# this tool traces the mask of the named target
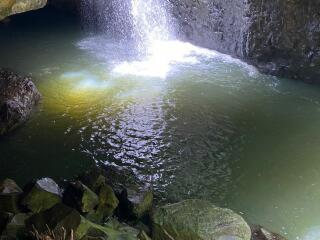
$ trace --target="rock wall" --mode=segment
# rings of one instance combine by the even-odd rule
[[[179,36],[196,44],[223,52],[242,59],[256,66],[263,72],[274,75],[296,79],[301,79],[308,82],[320,82],[320,0],[207,0],[183,0],[179,1],[171,0],[172,6],[172,14],[178,22],[178,32]]]
[[[8,16],[33,10],[41,8],[45,6],[47,2],[47,0],[0,0],[0,21],[7,17]]]

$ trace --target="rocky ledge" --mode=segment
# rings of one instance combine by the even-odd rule
[[[15,129],[25,122],[30,116],[34,107],[40,100],[41,96],[36,87],[32,81],[30,77],[26,77],[16,74],[9,70],[4,69],[0,69],[0,131],[0,135],[4,134]]]
[[[0,21],[5,18],[11,15],[12,15],[38,9],[43,7],[47,4],[47,0],[1,0],[0,3]]]
[[[152,239],[157,240],[221,240],[226,239],[249,240],[286,240],[282,236],[273,233],[258,225],[249,226],[241,216],[229,209],[220,208],[207,201],[193,199],[163,206],[158,206],[154,203],[152,191],[135,179],[131,172],[109,167],[105,170],[93,169],[76,177],[71,181],[64,181],[59,185],[53,180],[49,178],[40,179],[27,184],[22,190],[12,179],[6,179],[0,182],[0,239],[75,239],[144,240]]]

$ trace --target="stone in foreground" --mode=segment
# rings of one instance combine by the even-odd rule
[[[251,236],[251,232],[250,228],[243,218],[229,209],[225,209],[217,207],[209,202],[200,200],[187,200],[179,203],[163,206],[156,210],[152,216],[153,230],[153,240],[169,240],[173,239],[178,240],[250,240]]]
[[[20,75],[14,73],[8,70],[0,69],[0,131],[0,135],[5,134],[15,129],[24,123],[30,116],[34,107],[40,100],[41,96],[33,82],[32,82],[30,77],[24,77]]]
[[[35,213],[48,209],[61,202],[60,191],[61,193],[61,191],[58,185],[52,179],[48,178],[44,178],[39,180],[31,187],[31,188],[23,199],[22,201],[22,205],[26,207],[31,211]]]

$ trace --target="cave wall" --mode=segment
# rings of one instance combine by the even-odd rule
[[[172,14],[178,23],[178,36],[199,45],[220,51],[242,59],[258,67],[260,71],[270,74],[297,79],[301,79],[307,82],[316,82],[320,83],[320,0],[183,0],[179,1],[171,0],[171,8]]]

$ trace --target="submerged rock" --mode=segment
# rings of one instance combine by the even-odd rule
[[[35,213],[48,209],[61,202],[60,191],[61,193],[61,191],[58,185],[52,179],[48,178],[44,178],[35,182],[32,186],[29,191],[27,191],[21,203],[31,211]]]
[[[156,210],[152,216],[153,228],[153,238],[151,239],[158,240],[172,239],[179,240],[198,240],[202,239],[209,240],[250,240],[251,236],[251,232],[250,228],[243,218],[229,209],[225,209],[217,207],[209,202],[200,200],[187,200],[182,202],[164,206]]]
[[[272,232],[259,225],[252,225],[251,228],[252,233],[251,240],[287,240],[286,238],[278,234]]]
[[[20,187],[14,181],[10,179],[6,179],[1,182],[0,183],[0,212],[4,213],[5,212],[17,213],[21,210],[19,210],[19,204],[18,206],[19,199],[22,193],[22,191]]]
[[[85,185],[81,182],[79,181],[75,181],[77,182],[70,183],[65,190],[65,191],[63,195],[63,200],[66,204],[75,208],[82,213],[89,213],[93,211],[97,206],[99,203],[99,199],[97,195]]]
[[[38,102],[40,100],[41,96],[30,77],[24,77],[20,75],[14,73],[8,70],[0,69],[0,131],[0,135],[7,133],[15,129],[25,122],[29,118],[34,107]]]
[[[45,6],[47,2],[47,0],[1,0],[0,3],[0,20],[1,20],[8,16],[33,10],[41,8]]]

